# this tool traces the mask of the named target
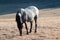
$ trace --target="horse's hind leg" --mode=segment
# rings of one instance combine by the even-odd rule
[[[27,36],[29,33],[28,32],[27,23],[25,21],[25,27],[27,32]]]
[[[32,31],[32,24],[33,22],[31,20],[30,25],[30,32],[29,33],[33,32]]]
[[[34,18],[35,22],[35,34],[37,31],[37,14]]]

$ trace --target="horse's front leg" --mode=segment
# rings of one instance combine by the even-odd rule
[[[29,33],[33,32],[32,31],[32,24],[33,22],[31,20],[30,25],[30,32]]]
[[[27,32],[27,36],[29,33],[28,32],[27,23],[25,21],[25,27]]]
[[[19,30],[20,34],[21,37],[22,35],[22,31],[23,25],[18,23],[17,22],[17,26]]]

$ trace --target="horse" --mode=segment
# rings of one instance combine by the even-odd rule
[[[22,32],[23,24],[24,22],[25,26],[27,33],[26,32],[27,35],[32,32],[32,29],[33,21],[35,21],[35,34],[37,31],[37,20],[39,12],[39,9],[35,6],[27,6],[29,7],[19,9],[17,12],[16,17],[17,26],[19,30],[20,34],[20,36],[22,36]],[[30,22],[30,31],[28,32],[27,22]]]

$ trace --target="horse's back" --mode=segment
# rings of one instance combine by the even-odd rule
[[[39,12],[38,8],[34,6],[30,6],[25,9],[27,9],[31,10],[34,14],[38,16]]]

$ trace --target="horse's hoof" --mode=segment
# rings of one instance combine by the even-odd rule
[[[22,34],[19,35],[22,36]]]
[[[30,31],[29,33],[31,33]]]
[[[26,34],[29,35],[29,33]]]
[[[36,33],[38,31],[33,32]]]
[[[20,36],[22,36],[21,34]]]

